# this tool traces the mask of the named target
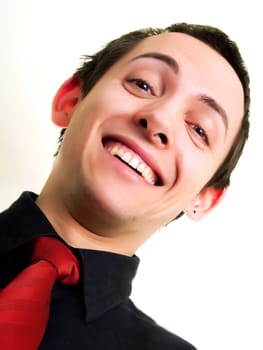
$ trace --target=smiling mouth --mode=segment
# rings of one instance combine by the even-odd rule
[[[112,139],[103,139],[103,145],[106,150],[112,155],[118,159],[127,166],[140,176],[144,178],[145,181],[150,184],[156,186],[161,186],[162,184],[160,177],[156,173],[148,164],[143,161],[141,157],[132,150],[120,142]]]

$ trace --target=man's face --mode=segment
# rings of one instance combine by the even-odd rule
[[[146,231],[151,233],[170,221],[191,204],[204,186],[216,171],[229,151],[240,125],[243,114],[243,91],[240,81],[228,62],[215,51],[197,39],[181,33],[166,33],[146,39],[114,65],[97,83],[85,98],[77,104],[70,121],[59,156],[54,167],[63,197],[72,214],[80,223],[96,232],[113,234],[119,230],[129,232]]]

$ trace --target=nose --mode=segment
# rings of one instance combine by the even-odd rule
[[[141,113],[135,116],[135,120],[136,124],[141,130],[151,143],[152,143],[161,149],[169,148],[173,143],[173,137],[172,122],[168,116],[163,116],[154,112],[149,112],[145,113]]]

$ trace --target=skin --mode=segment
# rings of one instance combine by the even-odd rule
[[[215,51],[200,41],[188,35],[180,33],[166,33],[146,39],[120,60],[101,78],[85,98],[81,99],[80,88],[72,83],[72,79],[65,82],[53,100],[53,120],[56,124],[67,128],[63,143],[50,175],[38,199],[37,203],[66,242],[72,246],[110,251],[127,255],[131,255],[155,232],[183,211],[192,219],[199,220],[218,204],[224,192],[213,188],[202,189],[215,172],[227,154],[239,129],[244,111],[242,86],[235,72],[226,60]],[[107,150],[110,142],[140,155],[155,172],[158,180],[157,185],[152,185]],[[160,54],[166,55],[176,61],[175,67],[163,59]]]

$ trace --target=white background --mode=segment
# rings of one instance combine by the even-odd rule
[[[128,31],[149,26],[165,26],[182,21],[215,25],[226,31],[239,44],[251,75],[252,104],[251,109],[251,134],[244,155],[233,175],[232,184],[225,199],[219,207],[200,223],[194,223],[182,218],[159,232],[137,252],[142,261],[133,289],[133,298],[137,305],[170,330],[189,340],[200,350],[263,350],[262,330],[263,304],[262,270],[263,266],[262,221],[262,152],[263,148],[262,131],[262,91],[263,69],[261,12],[257,1],[242,2],[228,1],[147,1],[137,0],[129,1],[5,0],[0,3],[0,75],[1,83],[0,104],[1,108],[0,149],[1,178],[0,185],[0,209],[5,209],[24,189],[39,192],[52,166],[53,156],[59,131],[50,121],[50,108],[53,95],[62,82],[71,75],[79,64],[81,54],[93,53],[110,40]]]

